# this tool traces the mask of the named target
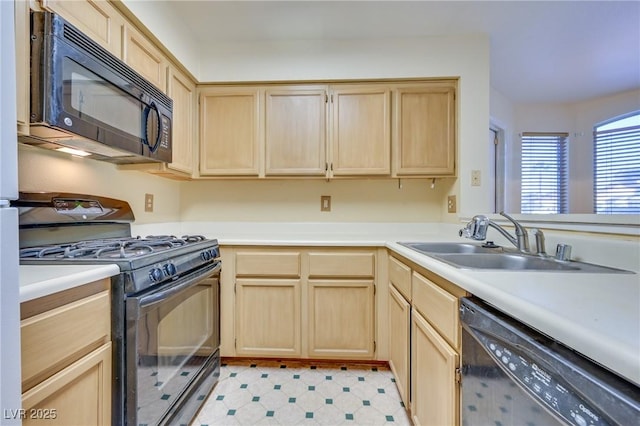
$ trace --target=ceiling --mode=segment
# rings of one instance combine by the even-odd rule
[[[318,1],[173,1],[170,6],[176,23],[184,27],[191,38],[202,44],[236,42],[339,39],[370,39],[489,34],[490,43],[491,86],[515,103],[554,103],[575,102],[640,88],[640,1]]]

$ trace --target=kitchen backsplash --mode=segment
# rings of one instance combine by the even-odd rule
[[[67,154],[20,145],[19,154],[19,185],[21,191],[65,191],[105,196],[126,200],[131,204],[137,223],[160,223],[178,221],[217,221],[330,222],[439,222],[456,220],[455,215],[446,214],[446,197],[455,190],[455,179],[437,179],[433,188],[429,179],[356,179],[327,181],[318,179],[254,180],[176,181],[136,171],[124,171],[111,164],[71,156]],[[154,194],[154,213],[144,212],[144,194]],[[320,211],[320,196],[331,196],[331,212]]]
[[[121,171],[115,165],[84,158],[74,157],[67,154],[23,145],[19,145],[18,159],[19,163],[19,190],[24,191],[58,191],[105,196],[128,201],[134,212],[136,223],[163,222],[180,220],[180,189],[179,182],[135,171]],[[146,193],[154,194],[154,213],[144,213],[144,198]]]

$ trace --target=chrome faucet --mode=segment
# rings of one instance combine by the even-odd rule
[[[476,240],[485,240],[488,227],[492,227],[496,229],[520,251],[524,253],[529,253],[529,242],[527,230],[513,218],[503,212],[498,213],[511,221],[515,227],[515,237],[513,236],[499,225],[490,220],[487,216],[481,215],[474,216],[468,224],[464,228],[459,231],[459,235],[468,238]]]
[[[547,255],[545,245],[545,239],[544,234],[542,230],[537,228],[531,229],[531,231],[535,237],[536,245],[536,254],[539,256],[543,257],[547,257]]]

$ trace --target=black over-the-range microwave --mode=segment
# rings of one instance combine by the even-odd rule
[[[147,162],[172,162],[172,116],[173,102],[168,96],[115,56],[96,43],[60,16],[47,12],[31,12],[30,133],[29,137],[20,137],[21,142],[52,149],[60,149],[80,155],[90,154],[94,158],[119,164]]]

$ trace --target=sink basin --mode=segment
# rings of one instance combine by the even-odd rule
[[[496,253],[488,254],[440,254],[435,257],[455,266],[463,268],[478,269],[524,270],[540,270],[563,271],[577,271],[581,269],[567,262],[559,262],[549,259],[545,259],[532,256],[514,254]]]
[[[574,261],[559,261],[552,258],[545,258],[533,255],[523,254],[512,249],[499,248],[485,248],[478,244],[447,242],[399,242],[399,244],[421,253],[462,269],[480,269],[511,270],[572,272],[607,273],[635,273],[633,272],[589,263]]]
[[[399,244],[425,254],[436,253],[492,253],[501,252],[503,248],[485,248],[477,244],[445,242],[435,242],[431,243],[427,242],[400,242]]]

